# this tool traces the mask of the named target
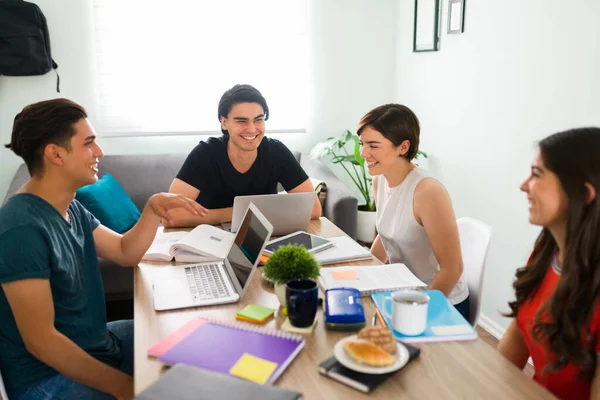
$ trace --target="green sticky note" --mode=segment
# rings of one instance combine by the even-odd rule
[[[273,314],[275,310],[270,308],[265,307],[258,305],[253,304],[247,306],[242,310],[235,314],[240,317],[258,321],[262,321],[268,318]]]

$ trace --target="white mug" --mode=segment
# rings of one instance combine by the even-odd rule
[[[428,305],[430,298],[425,292],[416,290],[401,290],[393,293],[385,298],[383,304],[383,312],[386,317],[392,320],[392,325],[393,329],[406,336],[416,336],[421,334],[425,331],[427,324]],[[392,302],[392,314],[388,314],[387,302]]]

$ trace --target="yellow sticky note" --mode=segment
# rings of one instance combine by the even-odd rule
[[[236,363],[229,371],[230,374],[259,384],[264,384],[276,369],[278,365],[277,363],[262,359],[246,353],[245,352]]]
[[[342,270],[338,271],[333,271],[331,274],[333,279],[336,280],[358,280],[360,279],[358,274],[357,271],[353,270]]]

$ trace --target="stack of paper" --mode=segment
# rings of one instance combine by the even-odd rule
[[[369,249],[362,246],[348,236],[339,236],[337,237],[327,237],[326,239],[331,241],[334,245],[323,250],[321,250],[313,254],[315,258],[320,265],[334,264],[344,261],[355,261],[373,259]],[[269,254],[265,253],[261,256],[260,263],[261,265],[265,264],[269,258]]]
[[[314,254],[315,258],[321,265],[341,262],[342,261],[349,261],[371,259],[372,257],[370,250],[362,246],[348,236],[340,236],[336,237],[330,237],[326,239],[333,241],[334,245],[324,250],[318,252]]]
[[[403,264],[396,264],[379,265],[363,266],[349,266],[322,268],[320,271],[319,283],[324,290],[337,287],[348,287],[358,289],[363,296],[379,291],[392,291],[407,288],[427,288],[426,284],[420,280]]]

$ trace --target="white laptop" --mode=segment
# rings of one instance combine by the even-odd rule
[[[261,212],[251,202],[244,215],[240,226],[225,259],[221,261],[162,267],[153,269],[153,279],[154,309],[163,310],[238,302],[242,298],[250,283],[266,244],[269,240],[273,231],[273,227]]]
[[[248,204],[253,203],[262,213],[273,226],[273,235],[279,236],[298,231],[307,231],[309,226],[313,207],[316,196],[315,192],[297,193],[240,196],[234,197],[232,221],[230,227],[224,224],[224,229],[237,232]]]

